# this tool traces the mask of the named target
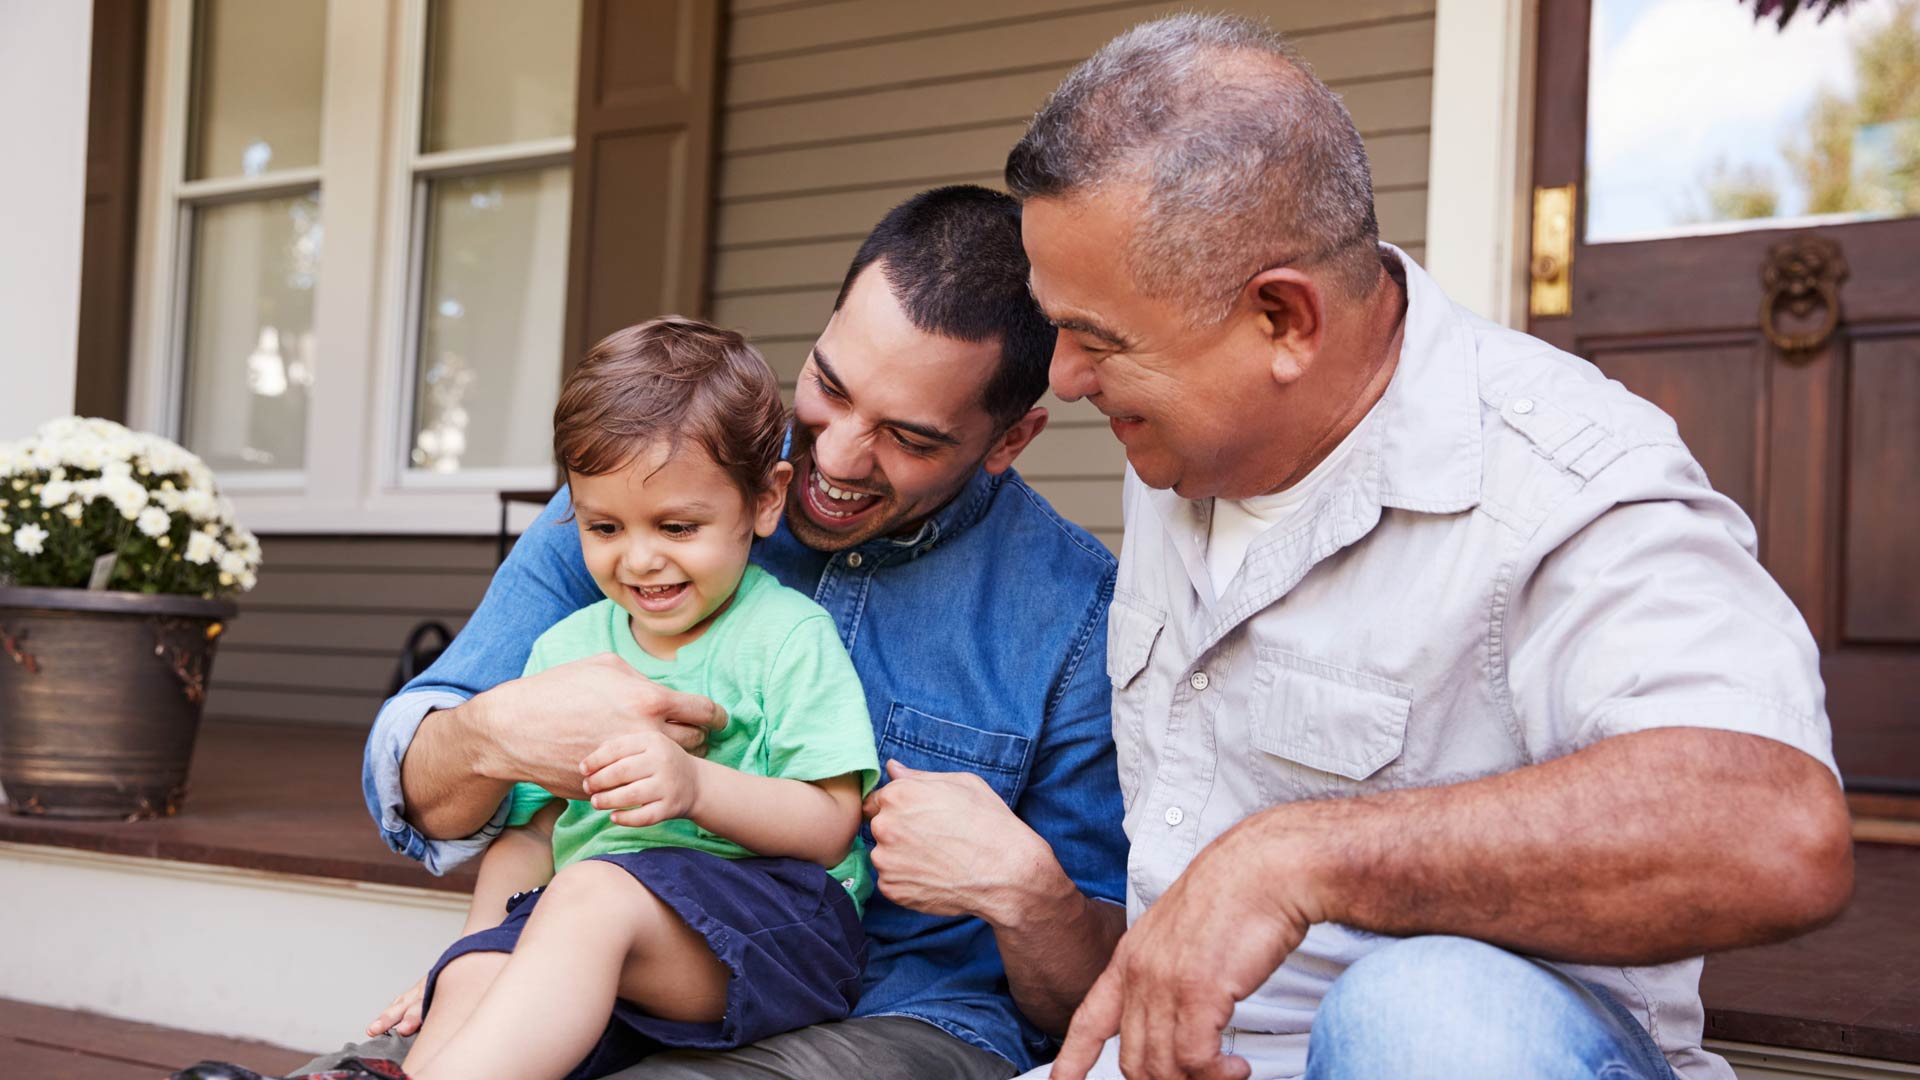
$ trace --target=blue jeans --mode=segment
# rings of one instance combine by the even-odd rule
[[[1674,1080],[1674,1074],[1644,1028],[1610,995],[1539,963],[1482,942],[1456,937],[1431,936],[1408,939],[1386,946],[1355,963],[1336,982],[1318,1009],[1310,1036],[1306,1080],[1414,1080],[1524,1078],[1531,1080]]]

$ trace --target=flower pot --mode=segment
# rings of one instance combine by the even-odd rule
[[[184,596],[65,589],[0,587],[0,783],[12,814],[136,819],[174,814],[180,808],[218,636],[237,609],[231,602]]]

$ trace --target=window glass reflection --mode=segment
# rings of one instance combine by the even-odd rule
[[[470,148],[570,135],[573,128],[580,13],[580,0],[529,2],[525,0],[435,0],[429,11],[428,56],[422,150],[429,152]]]
[[[1781,31],[1772,20],[1754,21],[1751,6],[1720,0],[1596,0],[1593,8],[1588,109],[1586,239],[1591,242],[1757,227],[1778,228],[1797,218],[1847,219],[1920,214],[1920,0],[1859,3],[1824,20],[1805,14]]]
[[[550,462],[550,416],[558,396],[566,283],[570,169],[556,167],[437,180],[429,184],[429,225],[410,464],[421,471],[449,473],[478,468],[541,467]]]
[[[188,179],[247,176],[317,165],[319,154],[326,0],[201,0],[196,10],[191,138],[188,155]]]
[[[298,469],[303,467],[307,397],[315,375],[313,293],[319,270],[322,230],[318,192],[303,195],[204,207],[194,213],[183,430],[186,445],[218,470]]]

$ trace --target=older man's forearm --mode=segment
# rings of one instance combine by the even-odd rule
[[[1251,873],[1264,881],[1305,880],[1279,902],[1299,905],[1290,915],[1310,922],[1331,921],[1391,935],[1456,934],[1551,959],[1592,964],[1649,965],[1788,937],[1833,919],[1850,896],[1852,867],[1849,817],[1839,786],[1821,763],[1784,743],[1733,732],[1675,727],[1617,736],[1553,761],[1454,786],[1279,807],[1245,821],[1218,841],[1257,861]]]
[[[407,820],[425,836],[438,840],[466,838],[480,831],[490,820],[512,788],[511,782],[490,777],[483,769],[490,749],[480,720],[485,703],[478,696],[455,708],[430,712],[421,723],[400,765]]]
[[[997,906],[985,917],[994,930],[1015,1003],[1034,1026],[1051,1035],[1063,1036],[1075,1011],[1108,962],[1127,925],[1123,906],[1087,897],[1055,862],[1048,872],[1036,874],[1028,891]]]

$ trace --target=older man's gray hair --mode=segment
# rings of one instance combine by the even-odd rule
[[[1196,323],[1224,319],[1240,289],[1258,273],[1277,264],[1321,265],[1332,271],[1332,284],[1353,299],[1367,294],[1379,283],[1378,230],[1365,147],[1345,107],[1278,35],[1251,20],[1230,16],[1183,14],[1139,25],[1113,40],[1073,71],[1045,104],[1009,157],[1005,174],[1009,188],[1022,199],[1070,197],[1100,189],[1144,187],[1146,203],[1126,257],[1132,277],[1147,294],[1193,304]]]

